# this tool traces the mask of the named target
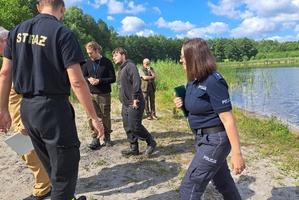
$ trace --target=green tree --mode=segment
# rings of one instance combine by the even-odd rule
[[[65,11],[65,15],[64,18],[63,23],[71,29],[74,33],[78,39],[79,43],[81,44],[81,48],[86,57],[87,55],[85,48],[85,44],[86,44],[90,41],[95,40],[93,36],[91,34],[95,32],[96,32],[97,25],[94,19],[90,16],[83,13],[83,10],[75,6],[72,6]]]
[[[10,30],[15,26],[18,24],[31,18],[38,14],[38,12],[36,8],[36,0],[0,0],[0,6],[1,4],[0,11],[0,25],[4,27],[9,30]]]
[[[104,55],[108,54],[109,56],[112,49],[112,44],[110,38],[111,38],[110,34],[110,30],[108,29],[107,25],[104,21],[100,19],[99,19],[97,23],[92,16],[85,14],[84,13],[82,9],[75,6],[72,6],[65,11],[65,15],[63,23],[67,26],[74,32],[78,39],[85,56],[87,56],[85,48],[85,46],[88,42],[92,41],[96,41],[103,49],[102,55],[103,54]]]

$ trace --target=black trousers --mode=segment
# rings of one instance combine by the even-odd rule
[[[122,110],[123,126],[125,131],[127,135],[128,141],[132,144],[138,144],[138,139],[144,140],[146,141],[148,145],[153,141],[153,139],[151,135],[148,131],[142,124],[142,117],[144,110],[145,106],[145,102],[144,100],[140,100],[138,104],[139,108],[138,109],[134,109],[132,105],[122,105]]]
[[[78,169],[80,157],[79,146],[80,148],[80,142],[78,138],[75,122],[75,113],[72,106],[69,102],[67,96],[38,96],[28,97],[24,96],[21,103],[21,118],[26,130],[31,138],[34,147],[49,176],[51,182],[52,188],[51,200],[71,200],[74,196],[78,174]]]

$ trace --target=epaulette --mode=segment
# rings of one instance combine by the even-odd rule
[[[223,79],[223,77],[217,72],[213,72],[212,75],[218,80]]]

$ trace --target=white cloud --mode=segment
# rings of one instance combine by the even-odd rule
[[[215,35],[213,34],[219,35],[224,34],[229,32],[229,27],[227,24],[220,22],[214,22],[209,25],[209,26],[201,28],[195,28],[187,32],[186,36],[190,38],[201,37],[207,39],[213,37],[210,35]]]
[[[117,14],[124,13],[124,3],[118,1],[112,0],[110,0],[107,5],[108,7],[108,13],[111,14]]]
[[[298,38],[295,37],[290,35],[288,35],[284,37],[279,36],[275,36],[266,38],[266,40],[273,40],[273,41],[275,40],[279,42],[294,41],[296,41]]]
[[[264,38],[265,35],[270,33],[281,32],[288,30],[292,31],[296,29],[296,22],[299,21],[299,14],[283,14],[283,13],[277,15],[273,17],[264,18],[262,17],[254,17],[246,19],[237,27],[231,31],[231,36],[234,37],[240,38],[241,37],[247,37],[255,39],[259,39],[257,38],[262,37]]]
[[[153,7],[152,9],[160,15],[161,15],[161,10],[157,7]]]
[[[220,0],[218,5],[213,4],[209,1],[207,5],[211,8],[211,12],[216,15],[223,16],[232,19],[239,20],[243,20],[238,26],[231,31],[231,37],[237,38],[246,37],[254,39],[261,39],[267,37],[268,34],[275,33],[280,33],[286,31],[294,31],[297,24],[299,20],[299,0],[269,0],[265,1],[249,0]],[[287,39],[292,39],[291,37],[286,36],[278,39],[281,41]]]
[[[127,10],[126,9],[126,13],[132,14],[136,14],[141,13],[145,11],[146,11],[146,6],[144,5],[136,5],[136,7],[133,1],[131,1],[128,3],[128,7],[131,9]]]
[[[254,12],[260,17],[267,17],[276,16],[276,15],[281,13],[285,13],[289,14],[298,13],[299,5],[299,1],[297,0],[269,0],[265,1],[248,0],[244,0],[244,2],[249,10],[250,10]]]
[[[121,21],[122,25],[122,28],[121,33],[124,34],[140,31],[146,28],[147,27],[144,21],[137,17],[131,16],[127,16]]]
[[[108,9],[108,13],[111,14],[137,14],[145,11],[146,9],[145,5],[134,5],[136,4],[132,1],[128,2],[126,1],[122,2],[114,0],[109,0],[108,4],[107,2]]]
[[[216,15],[223,16],[225,16],[232,19],[242,19],[253,16],[253,13],[249,12],[250,11],[242,12],[241,10],[237,10],[238,7],[239,9],[242,5],[242,1],[238,0],[220,0],[219,5],[212,4],[211,2],[208,2],[208,6],[211,8],[211,12]]]
[[[140,31],[136,33],[137,36],[141,36],[146,37],[155,35],[154,31],[147,29],[142,30],[144,31]]]
[[[231,36],[235,38],[245,37],[254,38],[252,39],[264,38],[264,35],[267,33],[271,33],[272,31],[277,29],[277,26],[279,26],[279,24],[277,24],[264,18],[253,17],[253,18],[246,19],[236,28],[231,31]]]
[[[97,9],[101,8],[99,7],[108,3],[108,0],[94,0],[94,3],[93,3],[89,0],[87,2],[87,4],[92,6],[93,8]]]
[[[110,21],[116,20],[113,18],[115,17],[110,16],[107,16],[107,20]]]
[[[168,28],[175,32],[181,32],[188,31],[196,27],[195,25],[190,23],[191,22],[184,22],[176,20],[177,21],[169,22],[165,21],[162,17],[158,19],[159,20],[155,22],[155,26],[156,25],[160,28]]]
[[[146,10],[146,6],[144,5],[134,5],[136,4],[132,1],[126,1],[108,0],[94,0],[93,3],[89,0],[86,2],[93,7],[97,9],[99,9],[102,5],[106,5],[108,8],[108,14],[137,14],[145,11]],[[83,1],[81,0],[71,0],[74,1]]]

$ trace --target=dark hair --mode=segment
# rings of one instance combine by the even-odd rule
[[[112,52],[112,56],[114,53],[120,53],[121,55],[125,55],[126,60],[127,58],[127,52],[124,48],[120,47],[115,48]]]
[[[60,6],[65,6],[64,0],[39,0],[39,3],[41,7],[48,5],[49,5],[56,9]]]
[[[206,42],[201,38],[195,38],[189,40],[184,43],[182,47],[185,59],[186,69],[187,78],[190,82],[191,81],[198,79],[202,79],[211,74],[215,71],[217,70],[217,64],[215,59],[211,52],[210,48]]]

